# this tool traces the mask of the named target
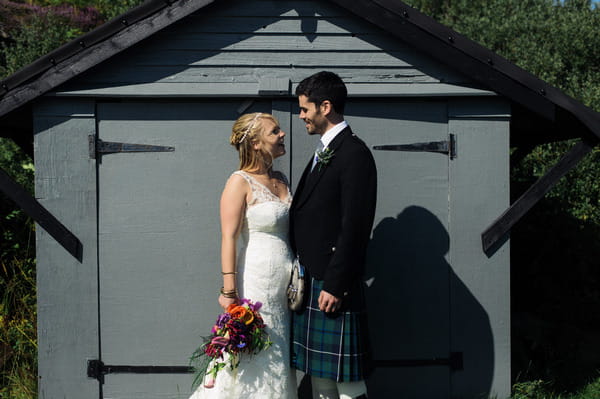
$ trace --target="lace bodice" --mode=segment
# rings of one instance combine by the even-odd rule
[[[252,196],[248,203],[248,207],[265,202],[276,201],[283,203],[287,205],[291,205],[292,199],[291,193],[289,189],[289,183],[286,176],[280,172],[275,172],[276,178],[286,185],[287,191],[287,196],[283,201],[267,187],[245,171],[240,170],[233,173],[232,175],[238,175],[242,177],[247,181],[251,188]]]
[[[274,194],[265,186],[249,174],[242,171],[238,171],[233,174],[241,175],[249,184],[251,189],[251,197],[248,204],[241,233],[241,238],[244,243],[248,243],[248,239],[254,239],[261,237],[261,233],[274,235],[278,238],[287,240],[287,236],[289,227],[288,214],[292,199],[287,180],[283,174],[278,174],[282,177],[281,181],[286,183],[287,197],[283,200]]]

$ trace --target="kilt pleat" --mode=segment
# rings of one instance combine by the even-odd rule
[[[323,285],[322,281],[311,279],[311,287],[307,292],[309,296],[307,306],[302,312],[293,314],[292,339],[292,366],[308,374],[321,378],[333,379],[339,382],[345,382],[361,380],[365,378],[371,367],[369,353],[366,311],[362,287],[358,287],[353,293],[348,303],[343,306],[341,311],[329,314],[320,311],[318,307],[318,298]]]

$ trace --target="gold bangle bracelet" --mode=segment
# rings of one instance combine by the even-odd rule
[[[227,298],[229,298],[234,299],[238,297],[238,293],[237,289],[230,290],[228,291],[224,291],[224,287],[221,287],[220,294]]]
[[[231,272],[221,272],[223,276],[224,275],[229,275],[233,274],[234,275],[238,273],[235,271]]]

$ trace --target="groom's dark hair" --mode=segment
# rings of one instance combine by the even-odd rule
[[[336,73],[325,71],[321,71],[306,78],[300,82],[295,91],[296,96],[305,95],[308,99],[308,101],[320,106],[323,101],[328,100],[331,102],[336,113],[343,115],[347,96],[347,90],[345,85],[341,78]]]

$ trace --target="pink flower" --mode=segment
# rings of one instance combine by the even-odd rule
[[[218,346],[225,346],[229,343],[229,339],[225,337],[221,337],[217,336],[218,337],[214,337],[211,341],[211,344]]]

